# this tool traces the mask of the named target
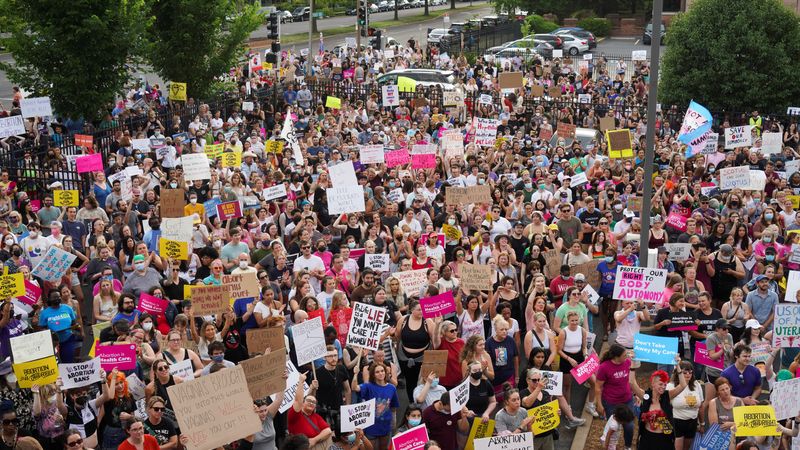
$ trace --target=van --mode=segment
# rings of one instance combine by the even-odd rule
[[[593,141],[599,144],[602,139],[602,133],[596,129],[588,128],[576,127],[575,132],[576,138],[567,138],[563,139],[565,148],[571,146],[575,139],[579,142],[584,149]],[[561,139],[555,131],[555,124],[554,126],[554,133],[550,140],[550,145],[554,147],[558,144],[559,139]]]
[[[377,78],[378,86],[391,85],[398,85],[398,77],[404,77],[415,81],[417,85],[428,86],[440,85],[444,91],[450,91],[455,90],[455,77],[452,71],[448,71],[428,69],[402,69],[392,71]]]

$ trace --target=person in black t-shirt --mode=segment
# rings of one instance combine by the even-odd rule
[[[350,380],[348,372],[344,366],[338,362],[338,354],[334,346],[328,345],[326,354],[324,358],[325,364],[315,371],[317,386],[315,395],[318,403],[317,407],[320,414],[327,419],[332,419],[337,416],[344,399],[350,399]],[[335,424],[329,421],[332,426]]]
[[[483,368],[480,362],[474,361],[469,364],[469,373],[470,379],[468,400],[466,405],[467,409],[475,413],[475,417],[489,418],[494,411],[497,404],[493,388],[491,384],[487,379],[483,377]]]
[[[680,337],[683,335],[681,330],[669,331],[668,329],[671,324],[671,313],[675,313],[684,310],[685,304],[684,295],[680,293],[673,293],[669,300],[669,307],[658,310],[653,323],[658,336],[667,337],[679,337],[678,346],[678,354],[683,356],[684,350],[683,341]]]
[[[170,419],[163,417],[163,413],[165,406],[164,400],[158,396],[152,396],[147,403],[148,418],[144,423],[145,433],[154,436],[162,450],[176,450],[178,447],[178,432],[176,426]]]

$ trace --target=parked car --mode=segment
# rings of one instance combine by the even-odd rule
[[[450,30],[442,28],[436,28],[430,30],[427,37],[427,43],[439,43],[446,36],[451,34]]]
[[[576,37],[571,35],[559,35],[563,41],[562,47],[564,51],[573,56],[589,51],[588,41]]]
[[[533,48],[537,45],[534,39],[528,37],[504,43],[500,46],[491,47],[485,51],[488,54],[494,54],[504,49],[509,48]]]
[[[412,8],[419,8],[424,6],[424,1],[422,0],[413,0],[412,3]]]
[[[642,43],[645,45],[650,45],[652,40],[653,30],[653,24],[649,23],[646,27],[643,36]],[[659,44],[664,46],[664,40],[666,33],[665,25],[662,23],[660,26],[660,40]]]
[[[400,77],[409,79],[418,86],[427,86],[440,85],[443,90],[450,91],[455,90],[455,78],[452,71],[447,71],[428,69],[402,69],[392,71],[377,78],[378,86],[389,85],[398,85],[398,80]]]
[[[584,39],[588,41],[589,47],[590,50],[597,47],[597,40],[595,36],[590,32],[582,28],[578,27],[563,27],[557,29],[552,32],[552,34],[561,35],[569,35]]]
[[[398,3],[398,9],[400,9],[402,10],[411,8],[411,2],[408,0],[399,0]]]
[[[380,9],[378,5],[373,3],[371,4],[370,5],[370,14],[380,12]]]
[[[310,14],[310,7],[296,7],[291,14],[294,22],[309,20]]]
[[[492,55],[485,54],[484,57],[488,62],[502,66],[507,63],[511,63],[518,57],[522,62],[527,63],[535,59],[541,57],[535,49],[531,48],[511,47],[502,50]]]
[[[293,22],[293,17],[291,12],[287,11],[278,11],[278,13],[281,23],[284,23]]]
[[[553,46],[556,49],[563,49],[563,39],[559,36],[552,34],[534,34],[533,36],[534,40],[541,42],[546,42]]]
[[[350,16],[356,16],[357,14],[357,9],[355,8],[351,8],[353,9],[348,9],[345,11],[345,15]]]

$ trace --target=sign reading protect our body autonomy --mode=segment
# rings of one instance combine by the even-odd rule
[[[642,267],[619,266],[613,292],[613,299],[620,300],[630,300],[635,301],[641,299],[646,302],[656,303],[661,301],[664,292],[668,271],[664,269],[658,269]]]

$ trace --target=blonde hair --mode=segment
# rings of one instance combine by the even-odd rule
[[[510,324],[502,317],[503,316],[498,314],[492,321],[495,329],[502,325],[505,325],[506,327],[510,327]]]

